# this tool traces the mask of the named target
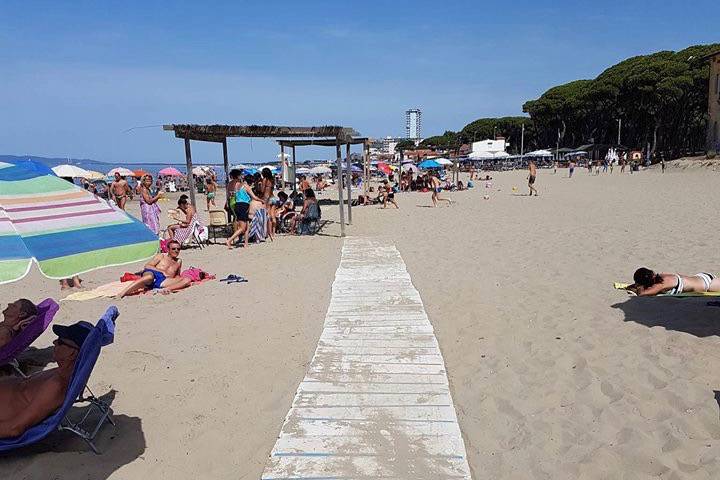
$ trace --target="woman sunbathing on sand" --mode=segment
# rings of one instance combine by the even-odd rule
[[[661,294],[675,295],[686,292],[720,292],[720,279],[709,273],[699,273],[691,276],[672,273],[656,273],[647,268],[643,267],[638,269],[634,274],[634,283],[626,288],[640,296],[651,296]]]

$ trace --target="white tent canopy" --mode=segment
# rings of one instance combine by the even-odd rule
[[[82,168],[75,165],[65,164],[52,167],[52,171],[59,177],[82,178],[87,178],[90,176],[90,172]]]
[[[511,157],[508,153],[504,151],[491,152],[485,151],[480,152],[473,152],[469,154],[468,158],[473,160],[488,159],[499,159]]]
[[[552,157],[553,153],[548,150],[538,150],[530,152],[524,154],[524,156],[529,157]]]

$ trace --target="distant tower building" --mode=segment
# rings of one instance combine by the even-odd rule
[[[406,119],[406,139],[419,140],[421,139],[421,129],[422,125],[421,118],[422,114],[420,109],[410,109],[405,111]]]

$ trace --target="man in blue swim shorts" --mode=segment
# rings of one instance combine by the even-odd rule
[[[167,244],[169,253],[165,254],[161,253],[154,256],[145,266],[141,274],[141,278],[132,282],[123,290],[119,296],[121,298],[133,293],[143,290],[147,288],[160,290],[161,293],[166,294],[190,286],[191,280],[180,276],[182,265],[182,260],[178,259],[181,247],[179,242],[172,240]]]

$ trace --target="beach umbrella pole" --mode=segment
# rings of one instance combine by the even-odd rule
[[[345,237],[345,223],[344,214],[343,199],[342,176],[342,158],[341,145],[338,137],[336,144],[336,158],[337,176],[338,192],[339,214],[339,218],[341,230],[341,237]]]
[[[296,150],[295,146],[292,146],[292,163],[293,167],[292,176],[293,191],[296,191],[297,178],[296,167]],[[284,160],[284,155],[283,158]]]
[[[192,176],[192,163],[190,141],[189,137],[184,139],[185,146],[185,150],[187,173],[187,178],[190,197],[191,202],[192,206],[196,208],[195,191],[195,187]]]

